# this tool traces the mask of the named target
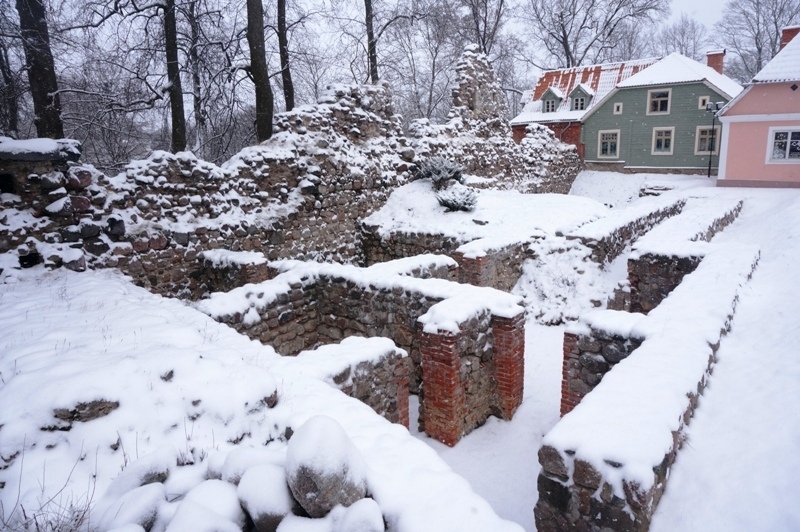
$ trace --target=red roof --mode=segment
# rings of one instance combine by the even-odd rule
[[[618,83],[646,68],[656,62],[659,58],[650,58],[614,63],[574,67],[557,70],[546,71],[540,76],[532,95],[532,101],[539,100],[549,87],[558,87],[565,95],[569,95],[577,85],[583,84],[589,87],[596,93],[606,93]],[[603,85],[610,83],[609,87],[601,86],[601,72]]]

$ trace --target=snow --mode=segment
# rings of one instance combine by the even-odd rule
[[[237,252],[221,249],[203,251],[199,254],[199,258],[210,262],[216,267],[229,267],[233,265],[255,265],[264,264],[268,261],[262,252],[253,252],[241,251]]]
[[[777,82],[800,81],[800,39],[796,36],[768,62],[766,66],[753,77],[752,83],[764,83]]]
[[[8,156],[27,154],[43,154],[57,156],[60,149],[59,143],[55,140],[45,138],[41,138],[21,140],[17,140],[6,137],[0,136],[0,153],[10,155]]]
[[[177,301],[153,296],[112,271],[73,272],[13,269],[17,258],[0,253],[0,442],[4,468],[0,472],[5,517],[21,515],[17,498],[29,513],[52,501],[50,509],[89,500],[98,511],[104,506],[118,531],[144,530],[136,524],[154,504],[159,510],[153,530],[240,530],[231,519],[213,511],[207,493],[194,502],[186,495],[212,479],[238,484],[237,497],[257,503],[279,503],[279,496],[257,499],[282,487],[280,479],[265,481],[258,490],[248,478],[267,478],[266,469],[280,476],[288,452],[283,430],[299,427],[318,414],[335,419],[365,461],[371,497],[316,520],[291,515],[279,525],[282,532],[340,531],[356,523],[370,531],[381,514],[395,531],[535,530],[532,509],[536,501],[537,451],[544,438],[558,437],[563,327],[537,324],[534,306],[565,315],[572,308],[582,324],[647,336],[639,354],[618,365],[572,414],[584,409],[598,417],[615,397],[599,390],[624,387],[613,406],[633,409],[655,404],[669,412],[625,425],[632,435],[643,429],[660,433],[678,422],[673,414],[686,406],[685,393],[663,394],[663,388],[683,388],[705,370],[703,356],[690,357],[683,371],[672,368],[684,353],[706,350],[731,308],[713,302],[739,298],[730,333],[721,339],[717,363],[671,474],[651,531],[796,531],[800,526],[797,443],[800,439],[800,359],[796,355],[800,336],[796,273],[800,252],[800,190],[715,189],[702,177],[605,174],[584,172],[572,190],[599,202],[569,197],[597,209],[587,217],[573,214],[568,200],[544,200],[545,208],[560,203],[575,225],[637,203],[634,181],[646,187],[667,184],[686,197],[745,202],[739,219],[713,239],[698,278],[674,291],[678,317],[658,308],[645,318],[602,312],[588,314],[589,300],[606,294],[623,277],[626,254],[608,270],[592,270],[581,251],[553,234],[561,224],[557,213],[546,214],[534,244],[540,252],[562,248],[549,281],[554,285],[564,271],[574,271],[576,281],[551,300],[526,297],[529,317],[526,333],[525,397],[512,422],[491,418],[451,449],[415,431],[390,424],[311,373],[313,354],[300,354],[296,365]],[[51,411],[98,399],[118,401],[120,406],[99,419],[71,423],[71,430],[41,431],[41,427],[56,423]],[[659,439],[623,439],[598,426],[591,441],[618,443],[612,454],[648,461],[668,443]],[[393,279],[421,267],[451,265],[450,259],[428,256],[347,274],[364,281]],[[351,339],[355,358],[379,353],[378,340]],[[740,287],[755,245],[761,250],[761,260],[750,282]],[[298,280],[315,270],[287,262],[282,275]],[[280,399],[274,408],[249,411],[275,389]],[[143,477],[168,469],[168,480],[136,487]],[[473,235],[471,225],[464,238],[502,239],[504,229]],[[531,267],[518,287],[531,281],[543,272]],[[450,284],[433,280],[437,290],[452,295]],[[647,374],[647,384],[635,385],[629,377]],[[5,209],[0,216],[15,220],[24,215]],[[680,331],[679,341],[666,342],[668,331]],[[520,200],[520,220],[541,214],[522,209]],[[631,470],[630,475],[644,477],[653,472]],[[415,213],[435,219],[421,207]]]
[[[393,232],[442,234],[464,243],[483,238],[502,238],[507,241],[523,242],[542,232],[553,233],[558,230],[565,231],[605,215],[608,210],[596,201],[588,198],[549,194],[527,195],[512,191],[480,190],[476,209],[470,212],[445,212],[445,208],[438,205],[429,180],[418,180],[401,187],[394,191],[385,206],[364,220],[365,224],[378,227],[378,234],[384,238]]]
[[[706,81],[730,99],[738,95],[743,89],[738,83],[708,66],[695,61],[676,52],[673,52],[659,61],[618,84],[616,88],[623,88],[649,86],[660,86],[674,84]]]

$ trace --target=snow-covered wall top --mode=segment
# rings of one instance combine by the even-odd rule
[[[705,382],[713,353],[713,349],[729,326],[741,288],[751,275],[759,259],[759,249],[746,246],[719,245],[710,250],[696,271],[686,276],[681,284],[657,307],[646,316],[612,311],[598,311],[588,314],[568,330],[583,335],[594,328],[605,333],[645,339],[640,347],[614,367],[590,393],[545,436],[543,444],[559,450],[564,460],[571,463],[580,460],[587,462],[613,487],[614,494],[624,500],[632,485],[645,495],[654,487],[654,472],[670,453],[677,452],[680,441],[675,439],[682,429],[689,398],[697,395],[699,382]]]

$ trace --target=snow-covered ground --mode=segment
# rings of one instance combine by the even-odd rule
[[[533,509],[536,502],[537,452],[543,436],[558,422],[563,326],[541,326],[532,312],[526,331],[525,399],[511,422],[492,419],[450,449],[413,430],[411,434],[374,416],[369,409],[315,379],[300,374],[270,348],[253,342],[178,302],[154,296],[125,282],[114,272],[21,271],[10,269],[10,258],[0,255],[4,276],[0,286],[0,516],[48,503],[51,511],[88,502],[110,505],[102,496],[115,476],[149,453],[194,461],[165,485],[171,500],[199,487],[210,471],[223,478],[239,475],[260,459],[235,449],[269,441],[270,463],[280,463],[288,445],[279,438],[287,426],[296,428],[315,414],[328,414],[341,424],[369,466],[368,484],[383,513],[398,530],[420,531],[517,529],[534,530]],[[651,527],[656,531],[800,531],[800,371],[800,285],[796,278],[800,261],[800,190],[715,189],[705,178],[583,172],[572,192],[618,209],[635,199],[641,186],[692,188],[692,194],[746,199],[742,215],[715,240],[761,245],[762,263],[742,295],[731,333],[723,339],[714,375],[689,430],[689,440],[673,468],[670,483]],[[453,233],[486,238],[512,229],[514,218],[534,219],[524,198],[482,191],[478,213],[452,213]],[[524,226],[520,234],[559,228],[558,211],[579,204],[562,223],[568,225],[600,216],[608,209],[597,203],[540,197],[540,224]],[[121,404],[107,416],[87,423],[73,422],[71,431],[55,425],[52,410],[101,397]],[[608,289],[625,274],[620,267],[583,273],[591,280],[574,285],[570,301],[587,301]],[[337,516],[322,524],[293,520],[291,530],[335,530]],[[402,202],[397,198],[382,215],[405,225]],[[278,390],[279,403],[273,408],[243,408]],[[165,503],[159,527],[178,515],[175,503]],[[206,486],[193,500],[208,501],[220,492]],[[439,207],[427,204],[416,195],[418,212]],[[6,450],[21,447],[26,451],[13,459]],[[498,207],[507,215],[491,218]],[[229,443],[246,434],[242,444]]]

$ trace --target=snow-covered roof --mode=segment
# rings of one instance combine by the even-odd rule
[[[570,94],[572,94],[578,90],[582,90],[585,93],[590,96],[594,96],[595,95],[595,91],[588,85],[584,83],[579,83],[579,84],[575,86],[575,87]]]
[[[667,56],[648,68],[619,83],[616,87],[623,88],[649,86],[706,81],[728,97],[733,98],[742,91],[742,87],[733,80],[711,68],[675,52]]]
[[[561,90],[557,87],[551,86],[545,91],[545,95],[548,91],[549,92],[555,96],[555,97],[560,99],[564,99],[564,94],[562,90]]]
[[[752,80],[753,83],[763,83],[793,81],[800,80],[800,38],[795,37],[777,54],[767,64],[761,71],[756,74]]]
[[[649,58],[631,61],[574,67],[544,72],[538,81],[531,95],[523,101],[524,107],[521,113],[511,121],[511,125],[541,122],[580,121],[586,112],[590,109],[619,83],[655,63],[659,58]],[[585,110],[572,111],[570,99],[562,97],[561,105],[554,112],[542,112],[542,97],[548,89],[557,94],[571,94],[579,87],[592,97]]]

